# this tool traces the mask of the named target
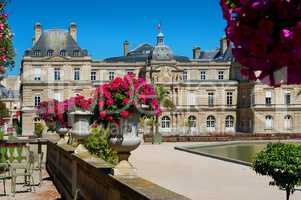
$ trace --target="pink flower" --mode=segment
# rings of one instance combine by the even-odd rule
[[[126,118],[129,116],[129,112],[125,110],[126,111],[123,111],[120,113],[121,117]]]
[[[108,99],[106,102],[106,105],[111,106],[115,103],[114,102],[112,99]]]
[[[126,99],[123,99],[123,104],[125,105],[129,104],[130,100],[128,98],[124,98]]]
[[[104,119],[106,116],[106,111],[102,111],[98,113],[100,114],[99,115],[101,119]]]

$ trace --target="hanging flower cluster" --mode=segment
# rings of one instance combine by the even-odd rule
[[[40,104],[37,108],[37,112],[40,118],[45,121],[45,122],[49,129],[53,131],[54,130],[60,128],[70,128],[70,126],[68,122],[68,113],[78,110],[83,111],[89,111],[91,108],[92,100],[91,98],[87,99],[86,100],[84,96],[78,95],[77,96],[67,99],[62,102],[55,100],[45,101],[40,103]]]
[[[101,85],[95,90],[94,95],[95,103],[93,111],[94,115],[94,120],[100,123],[107,124],[112,122],[118,124],[119,124],[121,118],[126,118],[132,113],[139,113],[142,115],[159,115],[161,111],[157,100],[155,90],[153,86],[149,84],[142,78],[137,79],[133,73],[130,73],[123,77],[124,78],[117,77],[109,83]]]
[[[12,42],[12,34],[8,25],[7,17],[9,16],[5,13],[5,7],[7,3],[7,1],[2,1],[4,0],[0,1],[0,73],[5,73],[5,68],[12,68],[14,65],[14,58],[15,54]]]
[[[229,41],[233,42],[233,53],[236,59],[243,67],[241,73],[246,76],[251,80],[255,80],[259,79],[265,83],[276,86],[283,83],[290,84],[301,84],[301,69],[300,65],[301,61],[301,0],[221,0],[221,4],[224,16],[227,22],[226,34]]]

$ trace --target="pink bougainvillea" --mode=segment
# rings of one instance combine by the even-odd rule
[[[221,4],[224,17],[227,21],[226,34],[229,42],[233,42],[233,54],[238,62],[243,66],[241,73],[246,76],[251,80],[259,79],[265,83],[276,86],[283,84],[301,84],[301,66],[299,66],[301,62],[301,0],[221,0]]]
[[[155,91],[154,87],[146,82],[143,78],[136,78],[133,73],[129,73],[129,74],[123,77],[124,78],[118,77],[108,83],[101,85],[95,90],[94,97],[96,101],[94,109],[94,118],[97,122],[108,124],[106,123],[113,122],[119,124],[120,118],[127,118],[131,113],[136,112],[147,115],[159,115],[161,111],[160,110]]]

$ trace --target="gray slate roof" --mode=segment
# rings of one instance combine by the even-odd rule
[[[148,58],[151,58],[152,53],[154,49],[154,48],[152,45],[148,44],[145,43],[145,44],[140,45],[128,53],[126,56],[112,57],[104,59],[105,62],[143,62],[147,61]],[[189,58],[184,56],[174,56],[174,59],[179,62],[189,62]]]
[[[79,52],[77,56],[75,57],[81,56],[85,56],[88,54],[87,50],[81,49],[76,42],[69,33],[68,31],[59,29],[49,29],[51,30],[46,30],[44,31],[39,39],[30,50],[25,51],[25,55],[30,56],[34,56],[34,51],[40,51],[40,56],[42,57],[47,56],[47,52],[50,50],[53,50],[53,55],[59,55],[62,50],[66,52],[66,56],[74,56],[74,51],[78,51]]]

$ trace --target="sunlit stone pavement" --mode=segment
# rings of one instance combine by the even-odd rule
[[[263,177],[255,174],[249,167],[192,154],[185,152],[174,150],[174,146],[181,146],[190,145],[194,143],[166,143],[159,145],[146,144],[142,145],[131,154],[130,161],[137,169],[138,175],[149,180],[178,193],[188,197],[194,200],[276,200],[285,200],[285,192],[280,190],[276,187],[269,186],[269,178]],[[301,189],[292,194],[291,200],[301,200]]]
[[[51,180],[49,178],[48,174],[44,169],[43,174],[43,181],[40,187],[39,186],[35,186],[35,192],[29,192],[29,187],[18,184],[17,187],[16,191],[17,191],[16,195],[13,197],[11,194],[11,187],[10,189],[11,184],[10,180],[7,180],[6,183],[7,196],[3,196],[3,189],[2,180],[0,183],[0,199],[3,200],[15,200],[13,199],[20,200],[57,200],[61,198],[60,194],[57,191]],[[35,183],[39,183],[37,173],[36,172],[35,175]],[[22,182],[22,180],[18,178],[17,182]]]

